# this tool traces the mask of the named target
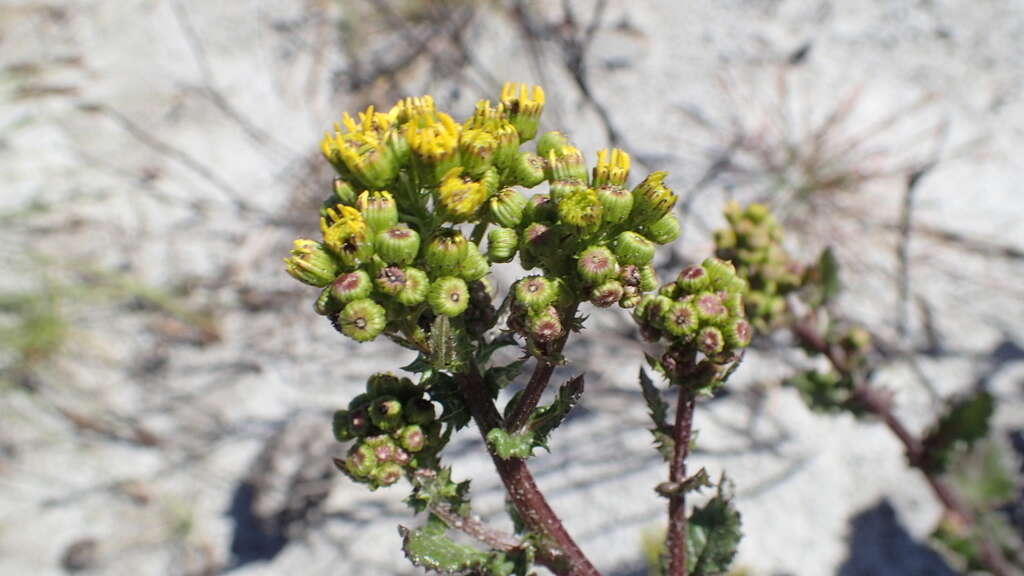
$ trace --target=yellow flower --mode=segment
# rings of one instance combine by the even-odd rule
[[[353,267],[372,256],[372,246],[369,240],[367,225],[359,211],[354,208],[342,205],[338,205],[333,208],[327,208],[325,216],[320,219],[320,226],[324,240],[323,244],[346,266]]]
[[[529,90],[526,84],[507,83],[502,87],[501,100],[501,105],[507,115],[509,120],[519,133],[520,141],[531,140],[536,134],[540,116],[544,105],[544,93],[541,87],[535,85]]]
[[[342,132],[342,126],[335,124],[333,135],[327,132],[321,142],[321,150],[324,155],[343,177],[357,179],[368,188],[382,188],[391,182],[398,173],[399,163],[392,145],[397,135],[392,128],[394,123],[390,114],[375,112],[371,105],[365,112],[359,114],[358,123],[347,113],[343,114],[342,123],[346,132]]]
[[[592,186],[597,187],[604,186],[609,184],[619,186],[623,185],[628,177],[630,166],[630,158],[628,154],[620,149],[614,149],[610,150],[599,150],[597,163],[593,170],[593,177]]]
[[[438,190],[438,202],[442,208],[447,219],[452,222],[463,222],[471,219],[487,199],[487,191],[485,185],[481,182],[477,182],[462,176],[463,169],[459,167],[448,172],[442,180]]]

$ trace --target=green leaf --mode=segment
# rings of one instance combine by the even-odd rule
[[[534,436],[533,441],[535,446],[548,449],[547,443],[550,433],[561,424],[581,398],[584,391],[584,380],[582,374],[572,378],[560,387],[556,398],[551,404],[535,410],[526,427]]]
[[[520,374],[527,360],[524,358],[512,362],[504,366],[493,366],[487,370],[484,376],[486,382],[492,395],[496,397],[498,392],[514,381]]]
[[[531,454],[534,447],[534,437],[533,433],[526,431],[514,434],[510,434],[500,428],[493,428],[486,436],[487,443],[491,446],[496,454],[502,459],[519,458],[528,458]]]
[[[695,508],[687,522],[687,571],[690,576],[708,576],[726,573],[736,553],[737,547],[742,535],[740,515],[733,505],[728,481],[723,477],[719,482],[717,494],[703,506]]]
[[[446,374],[435,372],[426,380],[428,392],[432,400],[442,405],[442,413],[439,418],[442,423],[446,423],[458,430],[466,426],[471,419],[471,414],[465,403],[454,378]]]
[[[947,411],[925,436],[923,441],[924,465],[930,472],[941,473],[948,468],[953,450],[961,443],[969,447],[975,442],[985,437],[989,429],[989,422],[994,410],[994,399],[987,391],[981,391],[952,402]]]
[[[511,332],[505,332],[496,337],[488,342],[481,343],[477,352],[476,357],[477,364],[482,366],[487,364],[494,352],[504,347],[517,345],[515,338],[515,334]]]
[[[404,371],[414,373],[423,373],[432,369],[432,364],[431,359],[424,354],[420,352],[412,362],[407,365],[399,368]]]
[[[417,470],[411,477],[413,490],[405,502],[418,513],[430,507],[445,504],[449,506],[458,513],[463,515],[468,514],[469,501],[468,496],[470,485],[470,481],[454,482],[451,478],[451,467],[446,467],[436,471],[427,469]]]
[[[785,384],[796,389],[804,402],[811,410],[824,413],[835,413],[845,410],[851,410],[855,407],[851,403],[851,389],[852,383],[836,372],[821,372],[810,370],[798,374],[787,380]]]
[[[437,317],[432,325],[430,336],[431,363],[435,369],[456,372],[463,366],[463,351],[467,345],[460,330],[452,325],[448,317],[443,315]]]
[[[838,294],[840,290],[839,269],[838,262],[831,248],[826,248],[819,258],[817,266],[818,280],[820,288],[820,293],[821,303],[824,304],[834,299]]]
[[[654,425],[650,430],[654,438],[654,442],[658,451],[666,461],[671,460],[674,449],[674,441],[671,435],[671,428],[667,421],[669,406],[661,397],[660,392],[642,367],[639,373],[639,379],[643,396],[649,410],[649,414]]]
[[[399,531],[403,539],[403,550],[406,556],[415,566],[446,575],[461,575],[478,571],[490,561],[492,555],[477,550],[469,546],[456,543],[446,536],[446,527],[440,519],[431,516],[426,525],[422,529],[413,530],[400,526]]]

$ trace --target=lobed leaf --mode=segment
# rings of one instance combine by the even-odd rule
[[[719,482],[717,495],[702,506],[694,509],[687,522],[687,573],[691,576],[708,576],[726,573],[736,553],[737,547],[742,535],[740,514],[733,505],[728,483],[724,477]]]
[[[584,391],[584,380],[581,374],[572,378],[560,387],[557,395],[552,404],[540,408],[534,411],[527,426],[528,430],[533,433],[533,442],[535,446],[548,449],[547,443],[550,433],[562,423],[572,409],[579,401]]]

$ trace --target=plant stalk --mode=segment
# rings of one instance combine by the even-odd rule
[[[555,364],[546,359],[560,355],[568,338],[569,332],[567,329],[564,335],[544,349],[544,357],[538,357],[536,365],[529,381],[516,403],[505,425],[506,432],[514,433],[520,431],[527,423],[531,415],[541,399],[553,373]],[[572,320],[576,313],[578,305],[574,305],[564,316]]]
[[[679,389],[673,434],[674,444],[673,456],[670,465],[669,481],[680,485],[686,478],[686,460],[689,450],[696,396],[693,389],[681,382]],[[686,535],[686,490],[681,490],[669,498],[669,524],[666,544],[669,558],[667,576],[687,576]]]

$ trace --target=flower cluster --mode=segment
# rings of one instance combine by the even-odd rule
[[[782,245],[782,229],[767,207],[761,204],[751,204],[743,208],[735,201],[726,206],[724,213],[729,227],[715,231],[716,256],[735,263],[739,276],[747,280],[748,289],[744,296],[747,316],[758,330],[768,330],[782,319],[786,309],[785,295],[801,287],[803,272],[799,263],[790,259]]]
[[[345,460],[338,462],[338,467],[355,481],[365,483],[374,489],[396,483],[404,474],[431,461],[442,446],[441,423],[436,419],[434,406],[424,395],[423,391],[406,378],[399,378],[389,373],[380,373],[369,377],[365,393],[357,396],[349,402],[348,409],[335,412],[333,421],[334,435],[339,442],[357,440],[351,447]]]
[[[634,311],[634,317],[640,326],[642,335],[649,340],[664,338],[669,342],[669,355],[673,354],[675,349],[694,348],[713,362],[726,363],[734,361],[740,350],[748,345],[752,336],[752,331],[744,313],[743,296],[746,285],[730,262],[709,257],[700,265],[688,267],[681,271],[676,281],[662,286],[656,295],[645,295]]]

